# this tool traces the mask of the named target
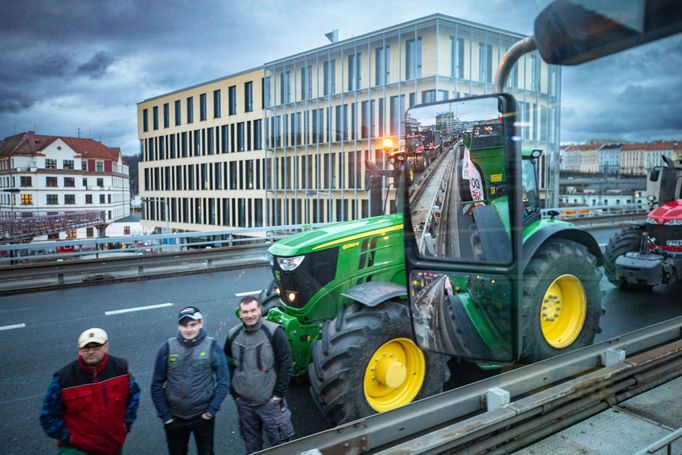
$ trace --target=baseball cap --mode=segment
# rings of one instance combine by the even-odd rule
[[[100,328],[91,328],[86,330],[79,336],[78,343],[78,347],[82,348],[91,343],[96,343],[100,345],[104,344],[108,341],[108,337],[107,332]]]
[[[203,320],[203,316],[198,308],[193,306],[189,306],[184,308],[179,311],[178,316],[178,322],[181,322],[185,318],[189,318],[196,321],[199,320]]]

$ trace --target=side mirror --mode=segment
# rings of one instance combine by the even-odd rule
[[[537,16],[534,26],[534,40],[544,61],[550,64],[567,65],[575,65],[653,41],[682,31],[682,10],[678,0],[644,0],[628,3],[628,8],[624,8],[621,2],[577,0],[557,0],[550,4]]]
[[[405,151],[405,165],[414,170],[414,180],[408,182],[404,207],[405,247],[411,313],[416,342],[423,348],[462,358],[500,363],[515,362],[519,344],[516,338],[517,314],[515,302],[518,294],[517,264],[521,242],[521,156],[515,131],[515,101],[509,94],[461,99],[415,107],[407,111],[406,123],[412,135],[449,137],[438,153],[427,159],[418,149]]]

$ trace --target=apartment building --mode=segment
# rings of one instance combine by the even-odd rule
[[[506,50],[523,36],[440,14],[435,14],[270,62],[251,70],[149,99],[138,104],[138,131],[143,157],[140,170],[146,229],[167,227],[178,230],[209,230],[221,227],[247,227],[340,221],[364,217],[373,212],[365,186],[365,163],[368,159],[384,167],[383,138],[392,137],[396,142],[403,132],[405,110],[417,104],[491,93],[494,72]],[[560,100],[560,69],[544,64],[536,53],[523,57],[512,72],[507,90],[516,96],[519,103],[519,123],[524,146],[544,149],[541,178],[546,198],[553,199],[558,192],[558,107]]]
[[[41,135],[30,131],[4,138],[0,143],[0,215],[4,218],[27,218],[61,214],[67,212],[81,212],[102,211],[104,223],[128,216],[130,212],[130,190],[128,170],[119,149],[106,146],[92,139]],[[91,226],[60,233],[59,238],[74,238],[97,237],[97,231]]]

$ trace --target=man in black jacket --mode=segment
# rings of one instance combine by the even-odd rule
[[[251,296],[246,296],[239,303],[241,323],[231,329],[224,346],[224,352],[228,359],[231,381],[230,392],[235,400],[238,412],[240,429],[247,453],[263,450],[263,430],[273,446],[290,440],[294,433],[290,412],[284,399],[290,379],[292,363],[291,350],[285,333],[279,325],[261,318],[261,307],[257,299]]]

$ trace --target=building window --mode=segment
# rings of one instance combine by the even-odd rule
[[[309,65],[301,67],[301,99],[303,100],[312,99],[312,65]]]
[[[58,195],[54,194],[47,194],[46,199],[46,204],[49,205],[58,205]]]
[[[104,179],[102,178],[97,178],[96,181],[96,186],[102,188],[104,187]]]
[[[28,176],[21,176],[20,179],[20,186],[23,187],[32,187],[32,177]]]
[[[169,125],[170,121],[169,123],[170,112],[169,103],[164,103],[163,108],[163,127],[168,129]]]
[[[84,160],[82,160],[81,163],[81,170],[83,171],[87,171],[87,162]]]
[[[147,132],[148,130],[148,109],[143,109],[143,116],[142,114],[143,120],[143,132]]]
[[[83,178],[82,181],[82,185],[83,187],[87,187],[87,178]]]
[[[214,118],[218,118],[221,117],[221,102],[220,98],[221,94],[221,90],[218,89],[213,91],[213,112]]]
[[[239,122],[237,125],[237,152],[241,152],[245,150],[244,145],[245,133],[244,122]]]
[[[70,205],[74,205],[75,203],[75,195],[73,194],[68,194],[64,195],[64,204]]]
[[[492,44],[479,43],[479,81],[488,83],[492,83]]]
[[[186,100],[186,111],[187,123],[193,123],[193,97],[188,97]]]
[[[181,104],[180,100],[175,100],[174,104],[175,127],[181,125]]]
[[[422,41],[421,37],[416,39],[411,39],[406,41],[406,80],[412,80],[416,78],[421,78],[422,58]]]
[[[244,87],[245,93],[245,112],[252,112],[253,110],[253,83],[254,82],[250,81],[245,83]]]
[[[131,233],[131,229],[129,225],[125,225],[127,226],[124,226],[124,230],[123,231],[124,235],[130,235]]]
[[[92,238],[94,234],[94,229],[91,227],[87,227],[86,230],[86,237],[88,238]]]
[[[463,38],[457,37],[450,37],[450,76],[454,78],[455,77],[460,79],[464,77],[464,42]]]
[[[237,96],[236,93],[236,86],[230,86],[228,89],[228,114],[231,115],[236,115]]]
[[[530,55],[531,69],[531,86],[532,90],[539,91],[540,89],[540,64],[537,54]]]
[[[45,161],[45,168],[48,169],[56,169],[57,167],[57,161],[56,159],[52,159],[46,158]]]
[[[96,164],[96,171],[99,172],[103,172],[104,170],[104,163],[101,161],[97,161]]]
[[[154,130],[158,130],[158,106],[154,106],[153,109],[153,128]]]
[[[75,178],[71,177],[64,177],[64,187],[75,187]]]
[[[254,121],[254,150],[261,150],[262,148],[262,120],[259,119]]]
[[[66,232],[66,239],[71,240],[73,240],[77,238],[77,230],[75,229],[68,229]]]
[[[200,94],[200,121],[205,121],[207,118],[207,107],[206,102],[207,104],[206,98],[206,94]]]
[[[269,77],[265,77],[262,83],[263,84],[262,89],[262,108],[270,107],[271,100],[270,96],[271,92],[271,77],[267,76]]]
[[[324,84],[323,93],[326,97],[326,95],[331,95],[335,94],[336,90],[335,85],[335,60],[329,60],[324,62],[323,67],[323,76]]]
[[[361,53],[356,53],[348,56],[348,90],[350,91],[355,90],[360,88],[360,61]]]
[[[72,160],[63,160],[63,169],[73,170],[74,168],[74,161]]]
[[[57,177],[46,177],[46,186],[49,187],[57,187],[58,185],[58,181]]]
[[[104,204],[105,202],[105,196],[104,194],[100,194],[99,197],[99,202],[100,204]]]
[[[375,54],[375,85],[381,85],[390,83],[390,46],[386,46],[377,48]]]
[[[21,205],[32,205],[33,203],[33,198],[32,194],[21,194]]]
[[[85,197],[85,203],[87,204],[91,204],[93,203],[93,199],[91,194],[86,194]]]
[[[286,104],[290,102],[291,98],[290,87],[290,71],[287,71],[280,74],[280,100],[282,104]]]

